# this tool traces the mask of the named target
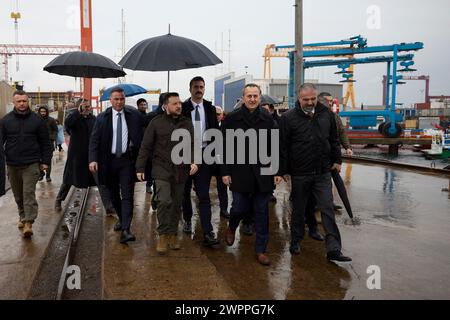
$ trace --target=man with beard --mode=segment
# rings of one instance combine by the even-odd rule
[[[313,84],[305,83],[300,88],[299,98],[294,108],[283,114],[280,123],[280,169],[275,183],[280,183],[283,175],[290,174],[292,182],[292,194],[293,210],[291,216],[291,233],[290,252],[294,255],[300,254],[300,242],[304,239],[305,227],[305,212],[309,197],[313,195],[321,212],[323,226],[326,233],[325,237],[328,260],[333,261],[347,262],[352,260],[342,254],[341,236],[335,220],[332,196],[331,171],[335,169],[338,173],[341,169],[341,155],[337,133],[335,118],[332,112],[325,106],[317,101],[317,89]]]
[[[58,129],[57,124],[55,119],[49,116],[49,111],[47,107],[46,106],[43,106],[39,107],[38,112],[41,117],[45,122],[47,126],[50,140],[53,147],[54,149],[56,137],[58,132]],[[38,180],[42,180],[45,175],[47,182],[51,182],[51,163],[45,171],[41,171],[40,179]]]
[[[195,174],[198,169],[197,164],[192,164],[193,152],[193,127],[190,119],[184,117],[181,113],[182,108],[178,93],[167,93],[164,98],[164,107],[165,113],[156,117],[150,124],[145,133],[136,164],[137,179],[142,182],[145,178],[145,169],[149,159],[152,163],[152,176],[155,180],[156,184],[157,201],[158,209],[157,213],[158,223],[157,229],[159,236],[157,247],[158,254],[165,254],[168,248],[175,250],[181,249],[178,240],[178,226],[181,215],[181,204],[186,180],[191,175]],[[188,130],[191,136],[191,161],[187,163],[175,164],[172,158],[172,151],[174,147],[178,142],[170,140],[173,132],[181,129]]]
[[[192,233],[192,220],[193,212],[191,200],[191,194],[192,184],[194,184],[196,194],[199,200],[199,213],[203,234],[203,245],[209,247],[214,247],[220,243],[214,234],[211,222],[212,213],[209,193],[211,180],[213,173],[213,165],[209,165],[202,163],[198,171],[195,175],[188,178],[184,192],[183,201],[183,210],[184,226],[183,231],[186,233]],[[200,141],[202,156],[204,150],[207,146],[208,142],[204,140],[204,134],[207,129],[219,129],[219,127],[216,115],[216,110],[212,103],[203,99],[205,91],[205,80],[201,77],[194,77],[190,82],[190,88],[191,98],[185,101],[182,106],[182,114],[192,121],[194,127],[200,134]]]

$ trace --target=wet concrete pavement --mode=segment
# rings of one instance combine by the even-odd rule
[[[17,208],[12,191],[8,191],[6,195],[0,198],[0,243],[0,299],[25,299],[30,289],[35,275],[38,269],[47,247],[60,218],[60,214],[54,211],[54,200],[61,184],[65,158],[65,153],[61,153],[55,152],[52,162],[52,182],[48,183],[44,181],[37,183],[36,194],[39,205],[38,217],[33,226],[33,230],[34,234],[31,240],[22,238],[22,232],[16,227],[19,219]]]
[[[336,299],[450,299],[450,199],[441,189],[448,186],[448,179],[374,166],[344,164],[343,175],[355,214],[362,222],[358,225],[351,225],[344,211],[337,218],[343,240],[344,253],[352,257],[354,262],[346,265],[330,263],[325,258],[326,254],[324,244],[307,238],[303,241],[301,255],[292,257],[288,251],[290,206],[287,186],[281,186],[276,190],[277,204],[270,204],[270,242],[268,248],[272,263],[269,267],[259,266],[254,257],[254,237],[237,234],[237,238],[233,247],[226,247],[223,241],[227,221],[218,217],[217,197],[213,194],[213,224],[222,242],[219,250],[201,247],[201,232],[197,214],[193,222],[195,232],[192,238],[179,232],[183,250],[170,252],[167,256],[160,257],[156,252],[156,217],[150,206],[150,197],[144,193],[144,184],[138,184],[136,196],[137,205],[133,227],[138,239],[136,243],[125,246],[118,244],[119,234],[112,231],[115,218],[106,218],[105,231],[104,272],[104,297],[108,299]],[[371,274],[367,273],[369,266],[379,266],[381,273],[381,290],[368,290],[366,283]]]
[[[302,242],[302,254],[292,257],[288,251],[290,206],[287,185],[281,186],[276,190],[277,204],[270,204],[270,240],[268,249],[272,263],[269,267],[259,266],[254,257],[254,236],[241,235],[238,230],[235,245],[228,248],[223,241],[227,220],[220,218],[217,197],[212,185],[213,225],[221,240],[220,249],[202,248],[198,214],[194,215],[193,225],[196,232],[191,236],[182,234],[180,225],[181,250],[169,252],[167,256],[159,256],[156,251],[156,216],[150,207],[150,196],[146,194],[144,184],[138,184],[136,190],[136,211],[132,229],[138,240],[127,246],[119,244],[119,234],[112,230],[116,218],[104,217],[103,259],[103,299],[245,299],[263,300],[270,299],[450,299],[450,198],[442,189],[448,187],[448,178],[443,178],[376,166],[345,164],[342,173],[353,207],[354,214],[362,221],[359,225],[351,225],[344,210],[336,216],[343,240],[344,253],[353,258],[353,263],[337,265],[326,260],[324,243],[307,238]],[[54,212],[53,205],[62,178],[63,158],[55,153],[53,183],[38,182],[37,193],[40,205],[38,219],[34,226],[35,235],[31,241],[23,239],[16,225],[18,216],[11,190],[1,199],[0,242],[0,299],[25,299],[60,216]],[[374,265],[381,270],[381,290],[369,290],[366,285],[368,277],[367,268]],[[194,212],[198,210],[193,196]]]

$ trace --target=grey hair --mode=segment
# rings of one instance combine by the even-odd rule
[[[299,89],[300,93],[302,91],[308,90],[312,90],[317,91],[317,87],[314,84],[310,83],[305,83],[301,85],[300,85]]]
[[[258,88],[261,96],[262,92],[262,91],[260,86],[254,83],[250,83],[245,85],[243,90],[242,95],[243,97],[245,94],[245,90],[250,87],[257,88]]]

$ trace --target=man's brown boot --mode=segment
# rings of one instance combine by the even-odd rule
[[[167,251],[168,243],[168,236],[166,235],[160,235],[158,241],[156,250],[160,255],[164,255]]]
[[[178,236],[176,235],[169,235],[168,244],[169,248],[173,250],[179,250],[181,247],[178,240]]]
[[[30,238],[33,234],[32,228],[32,224],[30,222],[26,222],[24,223],[23,236],[25,238]]]
[[[20,220],[19,219],[18,225],[17,225],[19,229],[20,229],[24,228],[24,223]]]

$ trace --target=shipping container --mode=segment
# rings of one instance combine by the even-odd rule
[[[429,103],[417,103],[416,105],[415,103],[415,108],[418,110],[430,109],[431,108],[431,104]]]
[[[405,125],[405,129],[417,129],[418,121],[415,119],[411,120],[405,120],[404,125]]]
[[[440,123],[440,118],[438,117],[420,117],[419,120],[419,126],[418,124],[419,129],[429,129],[436,128]]]

